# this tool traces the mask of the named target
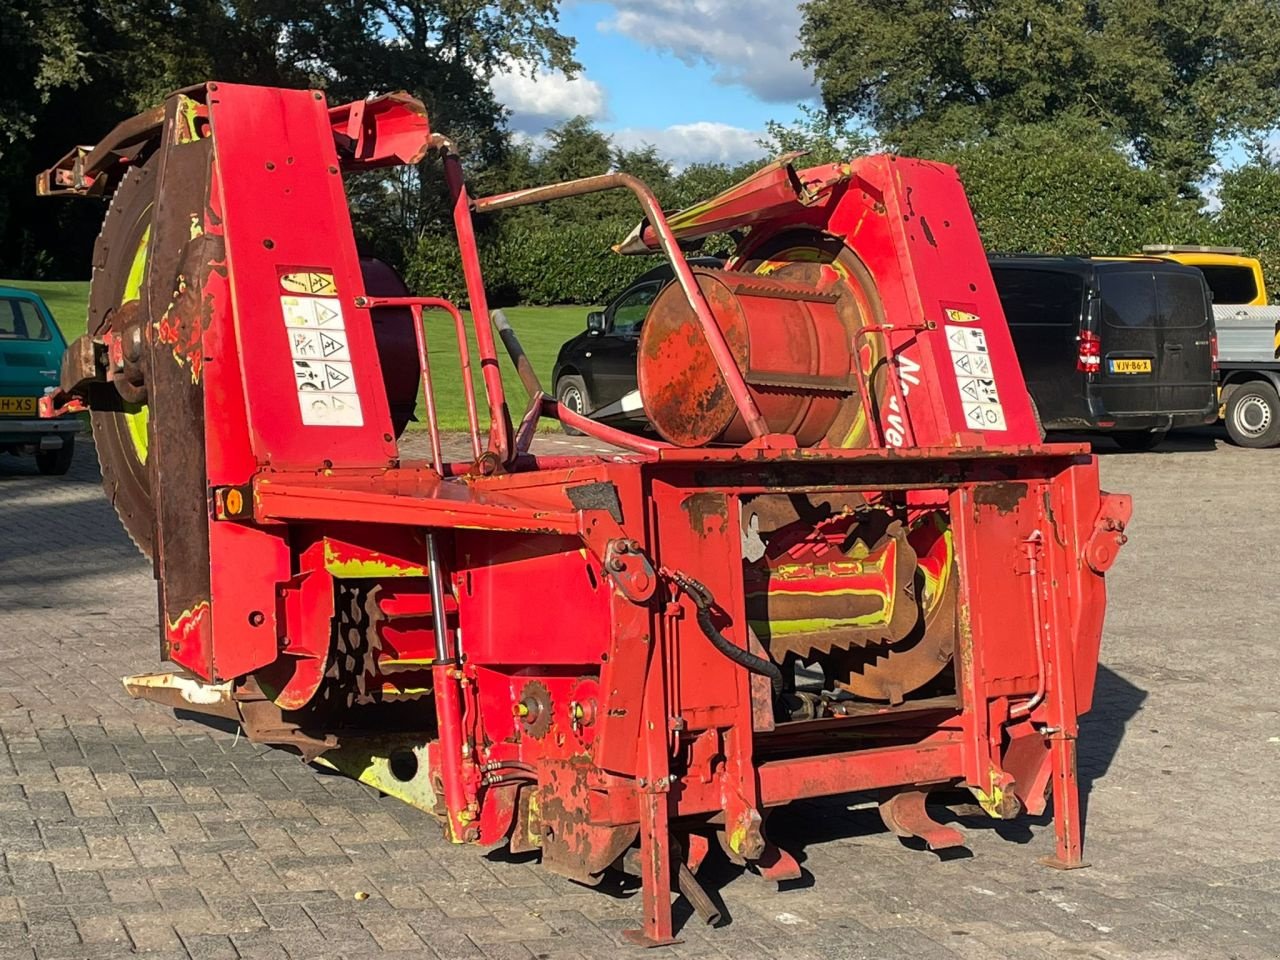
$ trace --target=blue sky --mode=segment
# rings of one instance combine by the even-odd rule
[[[780,5],[762,0],[619,0],[609,3],[569,1],[561,5],[560,31],[577,39],[576,55],[584,69],[575,80],[540,72],[534,78],[516,65],[494,78],[495,95],[511,110],[511,127],[531,137],[575,114],[587,115],[625,147],[651,143],[678,165],[700,161],[741,161],[761,156],[755,143],[770,118],[787,122],[797,117],[799,104],[814,95],[810,75],[792,59],[800,17],[797,5]]]

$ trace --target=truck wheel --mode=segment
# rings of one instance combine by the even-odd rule
[[[1116,444],[1123,450],[1127,452],[1145,452],[1155,449],[1166,437],[1166,431],[1119,431],[1109,434]]]
[[[74,436],[66,436],[62,446],[56,450],[40,451],[36,453],[36,461],[39,472],[43,475],[61,476],[67,473],[72,462],[74,451]]]
[[[1267,448],[1280,444],[1280,397],[1270,383],[1263,381],[1250,381],[1233,387],[1226,404],[1225,423],[1230,438],[1237,445],[1249,448]]]
[[[565,375],[558,380],[556,386],[556,400],[573,412],[587,417],[590,408],[589,395],[583,378],[577,375]],[[561,425],[565,433],[571,436],[582,436],[582,432],[567,425]]]

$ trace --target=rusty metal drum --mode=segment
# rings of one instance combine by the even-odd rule
[[[859,403],[851,331],[837,309],[837,297],[805,285],[764,277],[695,267],[694,277],[731,349],[750,392],[772,433],[794,436],[799,446],[813,446],[824,439],[846,403]],[[672,283],[657,297],[644,322],[638,353],[638,381],[645,412],[655,429],[668,441],[687,448],[717,442],[742,443],[751,438],[681,286]]]

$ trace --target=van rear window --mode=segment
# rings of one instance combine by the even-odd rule
[[[0,298],[0,340],[25,340],[46,341],[51,339],[52,334],[36,304],[29,300],[18,298]]]
[[[1099,285],[1104,323],[1113,327],[1130,328],[1154,327],[1158,325],[1157,306],[1152,272],[1148,270],[1110,271],[1100,272]]]
[[[1158,305],[1163,324],[1167,329],[1182,328],[1198,328],[1208,325],[1210,311],[1206,303],[1205,286],[1201,279],[1193,274],[1156,272],[1156,280]]]
[[[1101,271],[1099,281],[1103,319],[1108,326],[1124,328],[1200,328],[1209,322],[1202,279],[1191,272],[1155,270]]]
[[[1254,272],[1251,268],[1236,266],[1200,266],[1201,271],[1213,295],[1214,304],[1228,305],[1249,304],[1257,297],[1258,293]]]
[[[1078,325],[1081,316],[1083,296],[1083,279],[1077,274],[1055,271],[995,267],[992,272],[1007,321],[1010,326],[1055,325]]]

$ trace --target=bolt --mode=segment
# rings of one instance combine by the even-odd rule
[[[609,570],[613,572],[618,573],[625,571],[626,565],[624,561],[619,557],[614,557],[609,560],[607,565]]]
[[[248,621],[251,626],[256,627],[261,626],[265,621],[265,615],[260,611],[255,610],[250,613],[248,617]]]

